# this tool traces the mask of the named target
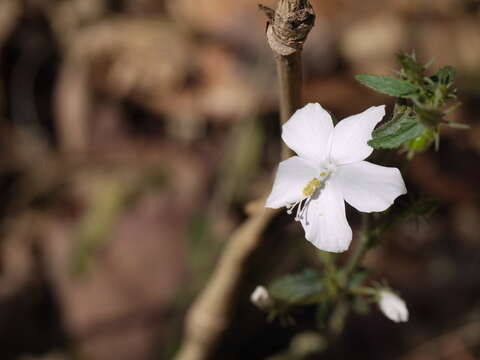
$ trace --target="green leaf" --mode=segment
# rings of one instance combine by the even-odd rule
[[[435,129],[442,120],[445,113],[440,109],[430,105],[426,105],[422,106],[416,105],[415,108],[415,112],[418,116],[421,123],[430,128]]]
[[[298,305],[315,303],[327,295],[326,289],[323,284],[323,278],[320,273],[314,270],[308,269],[300,273],[287,275],[276,280],[270,285],[268,291],[274,300],[291,305],[295,304]]]
[[[373,138],[367,143],[375,149],[389,149],[398,148],[406,142],[421,136],[425,132],[425,127],[416,120],[416,118],[407,114],[402,114],[381,126],[373,132]]]
[[[432,80],[438,80],[439,83],[443,84],[448,86],[448,85],[452,84],[455,78],[456,73],[456,69],[454,67],[450,66],[446,66],[441,68],[432,76]]]
[[[378,92],[386,94],[391,96],[398,97],[408,97],[416,92],[416,88],[411,84],[407,81],[403,80],[390,76],[361,74],[356,76],[357,80],[364,85]]]
[[[421,88],[424,81],[424,74],[426,67],[417,62],[416,57],[415,59],[415,54],[410,55],[403,53],[397,54],[397,58],[401,66],[400,75],[403,78],[407,79],[416,86]]]
[[[417,76],[421,75],[426,69],[426,67],[420,64],[416,61],[415,55],[410,55],[403,53],[399,53],[398,55],[397,53],[397,58],[402,67],[405,72],[405,73]]]

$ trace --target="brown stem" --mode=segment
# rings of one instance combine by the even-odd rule
[[[296,109],[300,108],[302,95],[302,84],[303,82],[302,75],[301,52],[295,52],[294,54],[287,56],[277,56],[276,59],[279,87],[280,107],[280,116],[281,124],[283,124],[289,119]],[[283,143],[282,150],[282,159],[286,159],[292,155],[292,151]]]
[[[267,39],[275,57],[279,84],[280,116],[281,124],[285,123],[290,117],[301,105],[303,80],[302,71],[302,63],[301,54],[304,43],[310,31],[314,24],[315,16],[313,9],[308,0],[280,0],[275,11],[260,4],[260,9],[265,13],[269,20],[267,28]],[[284,145],[282,149],[282,160],[291,156],[291,151]]]

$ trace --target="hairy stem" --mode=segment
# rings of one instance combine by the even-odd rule
[[[360,242],[353,253],[345,267],[345,272],[344,270],[345,278],[347,281],[353,272],[363,259],[363,258],[370,247],[370,214],[366,213],[362,213],[362,233],[361,237]]]

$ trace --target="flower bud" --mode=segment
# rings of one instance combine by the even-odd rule
[[[263,286],[257,286],[255,290],[252,293],[250,297],[251,302],[260,309],[265,310],[269,308],[273,305],[273,302],[269,294],[267,289]]]
[[[389,290],[381,290],[379,293],[379,307],[386,317],[395,322],[404,322],[408,321],[409,313],[404,300]]]

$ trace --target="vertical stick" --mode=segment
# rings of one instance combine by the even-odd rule
[[[303,82],[302,75],[301,52],[297,52],[289,56],[277,56],[276,60],[279,88],[280,114],[281,125],[285,123],[301,105],[302,93],[302,86]],[[292,155],[292,152],[283,142],[281,158],[286,159]]]
[[[260,9],[265,12],[269,20],[267,31],[267,38],[274,55],[276,61],[279,86],[280,118],[281,124],[284,124],[290,117],[301,105],[302,91],[303,83],[301,54],[305,40],[314,24],[315,19],[315,15],[312,7],[308,0],[280,0],[275,11],[260,4]],[[282,153],[282,160],[292,155],[291,151],[283,144]]]
[[[296,52],[295,54],[286,57],[280,56],[276,58],[279,87],[280,113],[281,117],[281,124],[285,123],[290,117],[301,105],[303,76],[302,75],[301,52]]]

